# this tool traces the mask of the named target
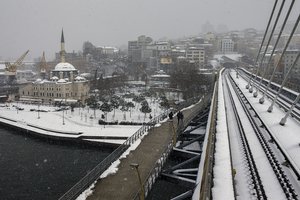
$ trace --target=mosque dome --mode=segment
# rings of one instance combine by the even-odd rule
[[[56,82],[59,83],[66,83],[68,82],[64,79],[60,79]]]
[[[60,79],[56,76],[54,76],[50,79],[53,81],[56,81]]]
[[[58,63],[55,67],[54,71],[76,71],[75,67],[71,64],[66,62],[60,62],[62,63]]]
[[[85,81],[86,79],[84,77],[78,76],[75,78],[75,81]]]

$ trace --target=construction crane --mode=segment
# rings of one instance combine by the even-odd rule
[[[29,51],[28,49],[25,53],[12,64],[9,62],[5,62],[5,75],[8,76],[9,80],[8,82],[9,84],[13,82],[16,76],[16,71],[19,66],[21,66],[22,63],[24,59],[29,52]]]
[[[16,75],[16,71],[17,67],[19,67],[22,63],[25,57],[29,52],[29,50],[27,50],[21,57],[16,60],[18,61],[14,61],[16,62],[12,64],[8,62],[5,62],[5,66],[6,66],[5,70],[5,74],[8,75]]]

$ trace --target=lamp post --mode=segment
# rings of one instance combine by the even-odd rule
[[[37,109],[38,115],[38,119],[40,119],[40,103],[38,103],[38,111]]]
[[[63,115],[62,120],[63,118],[63,123],[61,124],[65,125],[64,114],[65,108],[63,108]]]
[[[139,165],[140,164],[135,163],[131,163],[130,165],[131,167],[136,169],[137,174],[140,186],[141,191],[140,198],[141,196],[141,200],[145,200],[145,195],[144,188],[142,183],[140,174],[138,169]]]

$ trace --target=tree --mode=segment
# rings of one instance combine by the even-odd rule
[[[151,112],[152,110],[149,106],[148,102],[145,100],[141,102],[141,106],[140,111],[145,114],[144,117],[144,122],[146,118],[146,114]]]
[[[113,109],[111,105],[112,104],[110,104],[106,102],[104,103],[100,106],[100,110],[105,113],[106,119],[107,121],[107,113],[111,112]]]
[[[160,105],[161,108],[166,109],[170,108],[170,105],[168,100],[165,96],[161,96],[161,100]]]
[[[131,109],[135,107],[133,103],[131,102],[127,102],[126,106],[130,109],[130,118],[131,116]]]
[[[90,97],[87,101],[87,105],[94,110],[94,116],[96,119],[96,110],[99,106],[98,102],[95,96],[90,96]]]
[[[120,97],[119,97],[115,95],[113,96],[112,96],[110,101],[111,103],[111,105],[114,111],[113,118],[114,120],[115,114],[115,109],[119,108],[120,104]]]
[[[123,117],[124,115],[123,119],[126,120],[126,111],[128,111],[128,109],[129,109],[127,105],[129,104],[127,102],[123,102],[123,103],[120,110],[123,112]]]
[[[138,103],[142,103],[140,102],[145,101],[145,97],[142,95],[138,95],[140,96],[135,96],[132,100]]]

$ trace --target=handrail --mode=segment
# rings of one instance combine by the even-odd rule
[[[211,133],[210,135],[211,128],[211,124],[215,119],[214,115],[215,107],[216,104],[214,103],[216,98],[217,92],[215,91],[212,96],[211,98],[212,100],[211,101],[209,113],[207,122],[205,135],[202,147],[202,155],[199,164],[197,178],[195,187],[193,193],[192,200],[199,200],[200,198],[200,190],[202,186],[201,184],[203,184],[202,180],[204,179],[204,169],[206,167],[207,163],[205,160],[207,159],[207,153],[210,149],[208,147],[211,140]],[[217,82],[216,84],[215,82],[214,91],[217,86]]]
[[[163,167],[173,148],[173,141],[171,141],[163,152],[162,157],[158,159],[154,166],[148,175],[143,183],[144,189],[143,191],[145,192],[144,196],[146,197],[151,189]],[[198,114],[200,110],[207,106],[209,103],[211,98],[210,95],[206,95],[201,97],[193,111],[189,115],[189,116],[185,118],[182,126],[177,128],[176,132],[180,131],[185,128],[194,117]],[[139,200],[140,196],[141,190],[140,188],[134,195],[132,199],[135,200]]]
[[[78,182],[63,195],[58,199],[61,200],[69,200],[74,199],[80,194],[90,185],[99,178],[102,173],[115,161],[128,149],[131,144],[132,144],[147,132],[150,128],[154,127],[154,125],[158,123],[167,117],[169,112],[170,112],[170,108],[163,113],[153,118],[152,120],[145,124],[139,129],[130,137],[122,144],[92,170]],[[186,106],[187,103],[191,104],[197,100],[197,97],[186,100],[180,107],[180,109],[181,109]]]
[[[69,200],[74,199],[81,193],[90,185],[99,178],[102,173],[115,161],[128,149],[131,144],[132,144],[142,136],[151,128],[156,124],[158,123],[167,117],[170,110],[166,110],[165,112],[153,118],[152,120],[145,124],[139,129],[121,145],[108,156],[85,176],[71,188],[63,195],[58,199],[61,200]]]
[[[206,151],[204,160],[204,164],[203,169],[201,182],[199,182],[200,186],[200,198],[198,199],[202,200],[211,199],[211,189],[213,185],[213,167],[214,159],[215,141],[216,125],[217,109],[218,89],[218,82],[219,78],[218,77],[215,86],[214,93],[211,108],[212,109],[211,113],[210,124],[208,124],[208,126],[209,130],[207,130],[208,136]],[[219,74],[220,76],[220,71]]]
[[[154,166],[146,178],[143,184],[144,187],[145,197],[147,196],[159,175],[162,170],[165,163],[168,157],[172,150],[173,144],[173,142],[170,142],[167,146],[163,152],[164,152],[161,157],[161,158],[157,160]],[[135,200],[139,200],[140,198],[141,189],[139,189],[139,191],[135,193],[132,199]]]

